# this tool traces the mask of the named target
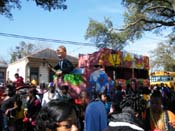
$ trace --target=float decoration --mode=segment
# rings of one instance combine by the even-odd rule
[[[100,70],[96,70],[98,71],[93,71],[95,72],[91,73],[89,82],[91,90],[92,89],[94,89],[98,92],[103,92],[108,85],[108,76],[107,75],[104,71]]]

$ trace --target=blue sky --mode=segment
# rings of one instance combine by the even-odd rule
[[[46,11],[42,8],[36,7],[34,2],[22,0],[22,9],[20,10],[16,9],[12,11],[14,20],[10,20],[4,16],[0,15],[1,26],[0,29],[0,33],[16,34],[21,35],[34,37],[38,37],[52,39],[69,41],[82,42],[91,42],[84,39],[84,35],[85,35],[89,20],[91,18],[100,22],[104,21],[104,17],[107,17],[111,19],[113,23],[116,28],[121,26],[123,21],[122,15],[125,9],[122,6],[120,0],[115,1],[113,0],[67,0],[66,4],[68,5],[68,9],[63,11],[64,10],[57,10],[50,12]],[[163,41],[151,34],[146,34],[142,39],[129,44],[125,49],[130,52],[135,53],[146,55],[149,55],[149,51],[155,49],[158,42]],[[9,53],[10,49],[15,47],[17,45],[22,41],[34,43],[41,43],[45,44],[51,48],[56,49],[62,43],[53,43],[37,41],[33,41],[29,40],[12,38],[8,37],[0,36],[0,42],[1,46],[0,51],[0,57],[5,59],[9,59]],[[71,45],[66,45],[68,50],[68,54],[76,56],[80,53],[92,53],[97,49],[94,47],[90,47],[78,45],[79,46]]]

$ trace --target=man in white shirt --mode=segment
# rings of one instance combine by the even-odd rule
[[[60,97],[60,96],[57,90],[56,91],[56,87],[52,81],[51,84],[50,82],[48,88],[49,86],[49,90],[43,94],[42,105],[43,106],[44,106],[50,101],[54,99],[59,99]]]

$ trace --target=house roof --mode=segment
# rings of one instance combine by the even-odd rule
[[[39,58],[44,59],[42,58],[49,59],[59,59],[57,55],[55,50],[48,48],[41,50],[36,52],[32,54],[27,56],[28,57],[37,58]],[[72,62],[74,63],[78,63],[78,58],[68,55],[67,56],[66,58]]]
[[[6,62],[2,61],[0,61],[0,67],[2,67],[6,68],[8,66]]]

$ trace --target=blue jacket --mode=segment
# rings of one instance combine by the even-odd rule
[[[97,101],[93,101],[89,103],[86,109],[85,116],[85,129],[83,130],[88,131],[101,131],[105,128],[107,127],[107,114],[103,103],[99,100]]]

